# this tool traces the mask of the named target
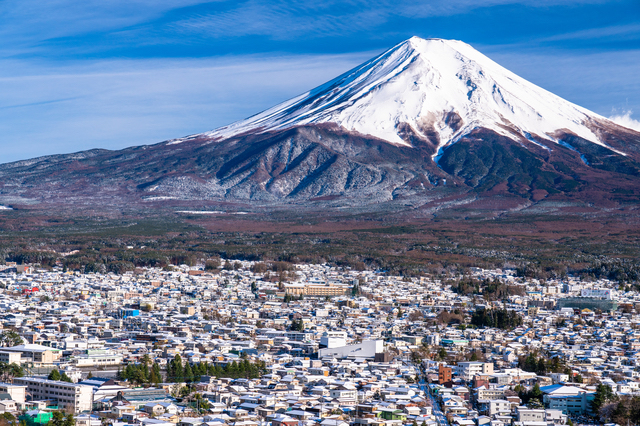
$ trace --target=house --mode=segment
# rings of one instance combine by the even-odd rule
[[[396,409],[381,409],[375,412],[376,416],[387,420],[402,420],[402,421],[406,420],[407,416],[402,410]]]
[[[75,421],[76,419],[76,426],[101,426],[101,420],[99,417],[91,415],[85,414],[80,415],[76,416]]]
[[[275,415],[271,417],[272,426],[298,426],[298,420],[291,417],[287,415],[279,414],[275,414]]]
[[[0,412],[14,412],[18,411],[18,409],[16,405],[16,402],[10,399],[3,399],[1,400],[0,401]]]
[[[144,405],[143,410],[147,413],[154,416],[158,416],[165,413],[165,411],[164,406],[158,403],[151,402]]]

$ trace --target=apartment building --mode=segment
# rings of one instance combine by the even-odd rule
[[[479,375],[493,374],[493,363],[476,362],[470,361],[472,362],[460,362],[457,364],[456,371],[463,379],[468,381],[472,380],[474,376]]]
[[[21,358],[22,356],[20,352],[0,351],[0,361],[1,363],[10,364],[14,363],[20,365],[21,363]]]
[[[14,378],[14,384],[19,385],[26,386],[26,392],[32,396],[32,400],[52,400],[57,401],[58,406],[65,409],[70,409],[77,413],[91,410],[93,401],[93,387],[91,386],[77,384],[60,381],[55,381],[30,377]]]
[[[26,391],[27,387],[22,385],[5,383],[0,383],[0,393],[5,393],[10,395],[12,400],[17,403],[24,404],[26,400]]]
[[[296,283],[284,285],[286,294],[295,295],[301,295],[315,297],[340,296],[349,294],[351,290],[351,286],[331,283],[321,284],[317,283],[303,284]]]

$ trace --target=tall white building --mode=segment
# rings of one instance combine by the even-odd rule
[[[346,346],[346,340],[347,336],[346,332],[340,331],[325,331],[321,337],[320,342],[320,348],[336,348]]]
[[[493,363],[476,362],[472,361],[470,362],[460,362],[457,364],[456,371],[460,377],[467,381],[472,380],[475,375],[484,374],[493,374]]]
[[[85,385],[77,384],[61,381],[57,381],[28,377],[14,378],[14,384],[19,385],[27,386],[27,393],[31,395],[33,401],[42,400],[56,400],[59,407],[72,410],[76,413],[87,411],[91,411],[93,400],[93,387]]]

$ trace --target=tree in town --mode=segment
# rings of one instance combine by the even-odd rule
[[[188,383],[194,382],[194,378],[193,371],[189,362],[187,362],[184,368],[183,373],[184,378],[183,380]]]
[[[290,326],[290,330],[293,331],[303,332],[305,329],[305,325],[303,319],[298,319],[300,320],[293,319],[291,324]]]
[[[173,360],[170,361],[167,367],[167,380],[171,382],[179,382],[183,381],[183,368],[181,356],[177,353]]]
[[[152,383],[157,386],[158,384],[162,382],[162,377],[160,369],[160,366],[156,363],[154,363],[151,370],[149,380]]]
[[[25,371],[23,367],[15,363],[8,364],[6,363],[0,363],[0,379],[5,382],[10,382],[13,378],[17,377],[21,377],[25,376]]]
[[[15,424],[17,420],[15,416],[11,413],[10,412],[6,412],[1,415],[3,419],[7,421],[8,424]]]
[[[503,329],[512,329],[521,326],[523,322],[522,316],[513,310],[501,309],[478,309],[473,314],[471,320],[471,324],[477,327],[491,327]]]
[[[47,378],[49,379],[47,380],[52,380],[59,381],[61,377],[61,376],[58,370],[57,369],[53,369],[49,374]]]
[[[438,353],[437,358],[442,361],[446,359],[448,355],[448,354],[445,348],[444,347],[440,347],[438,351]]]
[[[538,384],[536,383],[531,390],[528,390],[522,386],[517,386],[516,389],[521,400],[524,405],[532,406],[536,407],[542,405],[543,394]]]
[[[625,402],[621,400],[615,405],[615,407],[611,414],[611,420],[618,424],[624,424],[628,422],[629,418],[629,411]]]
[[[196,408],[200,410],[208,411],[211,407],[211,405],[209,401],[203,397],[200,393],[196,393],[194,396]]]
[[[72,413],[68,413],[65,417],[64,419],[63,426],[75,426],[76,422],[76,421],[73,414]]]
[[[73,382],[71,378],[64,372],[61,372],[60,375],[60,381],[68,382],[71,383]]]
[[[74,416],[70,413],[66,415],[61,411],[54,411],[52,414],[52,418],[47,426],[75,426],[76,422]]]
[[[617,397],[613,392],[610,386],[600,383],[597,387],[594,396],[593,400],[591,402],[591,407],[594,413],[599,413],[601,408],[608,402],[612,402],[616,401]]]
[[[12,330],[8,330],[0,334],[0,347],[10,347],[17,346],[23,344],[23,340],[21,336],[16,332]]]

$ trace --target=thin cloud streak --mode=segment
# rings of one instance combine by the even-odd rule
[[[640,38],[640,24],[629,24],[627,25],[618,25],[599,28],[594,28],[566,33],[540,39],[540,41],[552,41],[575,40],[580,40],[599,39],[603,37],[610,37],[614,36],[618,38],[621,37],[627,37]]]
[[[33,70],[30,76],[0,75],[0,91],[3,95],[0,105],[0,132],[4,135],[0,163],[64,152],[72,152],[99,147],[113,149],[157,142],[213,129],[247,117],[325,82],[369,58],[372,52],[352,55],[334,55],[291,57],[246,57],[221,60],[183,60],[161,61],[152,60],[99,62],[88,65],[73,65],[51,68],[37,64],[12,61],[10,68],[7,61],[0,62],[0,69],[28,67]]]

